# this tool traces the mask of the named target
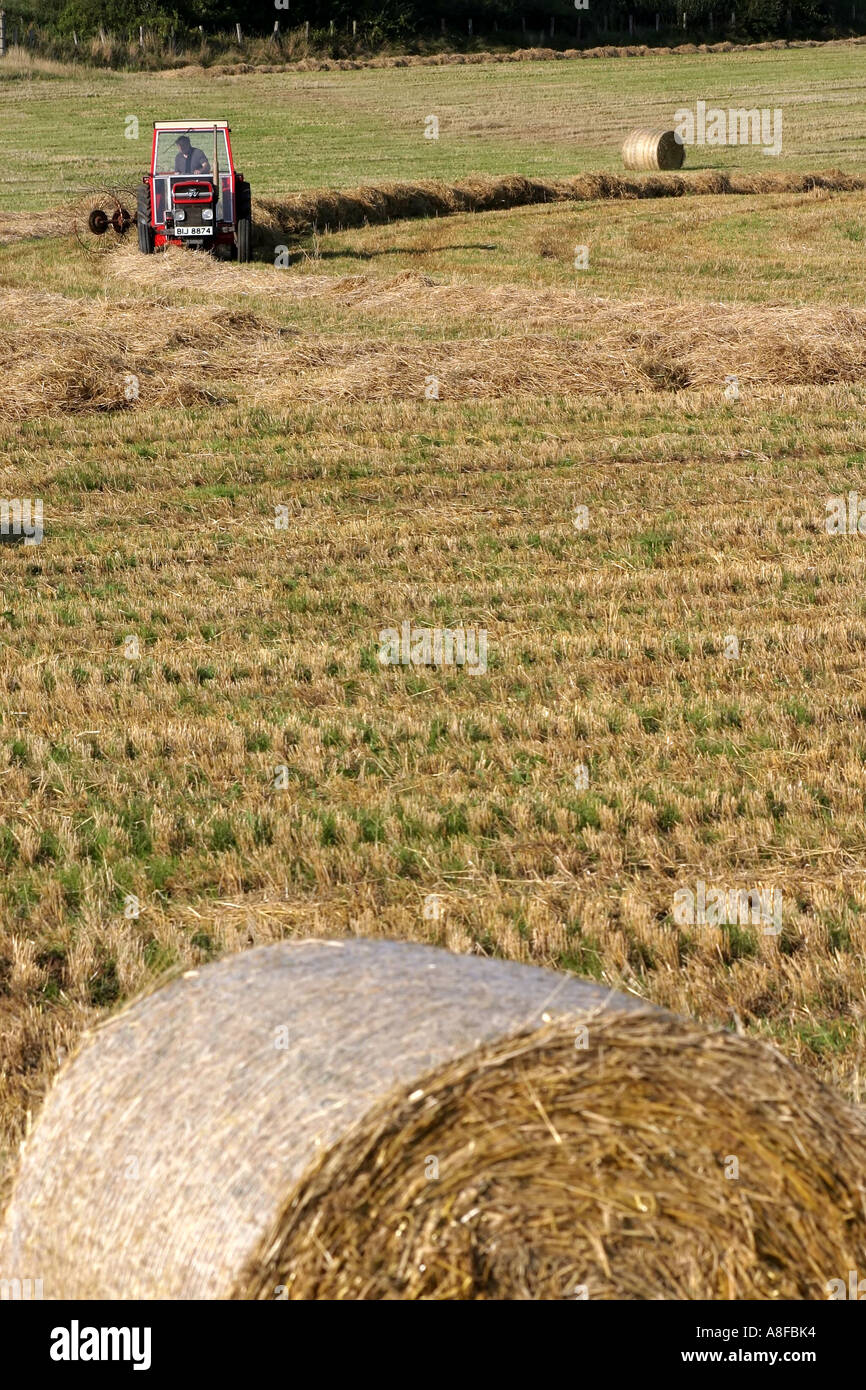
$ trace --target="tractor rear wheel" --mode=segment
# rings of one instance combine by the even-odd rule
[[[154,230],[151,225],[151,203],[150,188],[147,183],[143,183],[138,187],[137,200],[137,220],[138,244],[140,252],[144,254],[152,254],[154,250]]]
[[[237,257],[239,264],[251,261],[252,233],[251,218],[247,217],[238,217],[236,231],[236,241]]]
[[[138,244],[140,252],[144,254],[153,254],[154,250],[154,233],[152,228],[144,221],[139,216],[138,221]]]
[[[244,180],[239,180],[236,188],[237,208],[236,239],[236,250],[238,263],[251,261],[252,245],[251,197],[251,189],[249,183]]]

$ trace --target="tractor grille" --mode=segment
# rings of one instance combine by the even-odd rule
[[[192,235],[209,236],[213,234],[216,214],[214,185],[211,180],[199,178],[193,179],[186,178],[176,180],[172,189],[172,206],[175,224],[175,232],[179,235]],[[210,217],[204,217],[205,210],[211,213]]]

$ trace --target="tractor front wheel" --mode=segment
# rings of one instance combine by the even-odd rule
[[[252,245],[252,229],[251,218],[242,216],[237,219],[236,234],[237,259],[240,264],[251,261]]]

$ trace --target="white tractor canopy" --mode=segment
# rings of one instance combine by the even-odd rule
[[[230,166],[226,134],[230,128],[226,121],[190,121],[154,122],[155,140],[153,174],[166,175],[201,171],[212,173],[216,167],[222,173],[230,172]],[[191,150],[200,151],[205,160],[197,159],[200,170],[185,168],[181,148],[176,141],[185,136],[189,139]]]

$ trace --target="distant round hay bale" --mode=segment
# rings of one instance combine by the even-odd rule
[[[48,1298],[705,1298],[822,1297],[826,1282],[866,1263],[863,1169],[866,1131],[862,1117],[810,1077],[756,1042],[702,1029],[602,987],[543,970],[391,941],[293,942],[243,953],[172,982],[105,1023],[64,1069],[27,1144],[0,1243],[0,1277],[41,1276]]]
[[[670,130],[636,129],[628,135],[622,146],[622,157],[625,168],[632,170],[677,170],[683,166],[685,154],[684,146],[678,142],[674,132]]]

